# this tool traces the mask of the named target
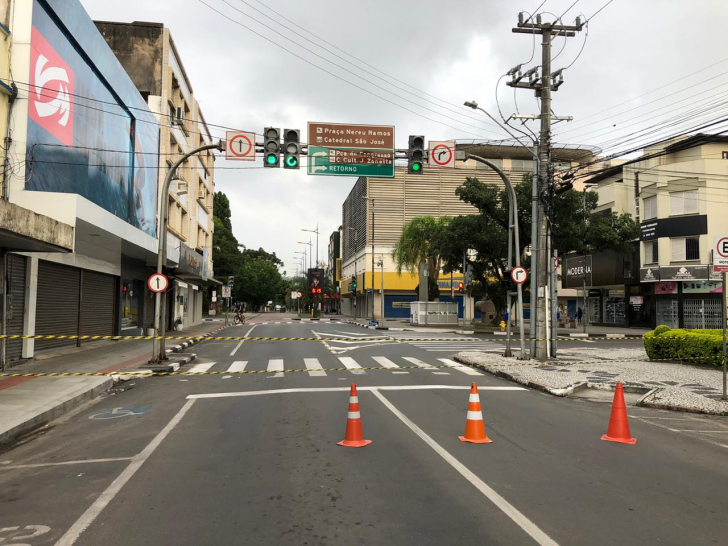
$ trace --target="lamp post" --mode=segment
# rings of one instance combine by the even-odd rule
[[[309,247],[309,251],[308,255],[309,259],[309,270],[312,266],[311,267],[312,251],[312,243],[311,241],[307,242],[298,241],[297,243],[299,244],[308,245]]]
[[[372,232],[371,249],[372,255],[371,259],[372,267],[371,281],[372,307],[372,315],[371,317],[374,321],[374,283],[375,261],[375,245],[374,241],[375,237],[375,199],[368,196],[363,196],[362,199],[370,201],[371,205],[372,223]],[[368,297],[367,299],[367,309],[368,307]]]
[[[316,242],[316,266],[318,269],[319,253],[319,228],[317,223],[316,230],[314,230],[302,229],[303,232],[307,232],[314,233],[317,235]]]
[[[354,246],[353,250],[354,256],[354,261],[355,271],[354,275],[356,278],[358,274],[357,271],[357,263],[356,248],[358,241],[358,230],[347,225],[346,230],[349,231],[354,231]],[[356,306],[357,308],[356,299],[356,295],[353,299],[354,313],[354,317],[356,317]]]
[[[464,105],[482,112],[493,121],[527,150],[534,157],[535,167],[532,179],[532,210],[531,249],[531,268],[530,297],[531,301],[530,308],[530,336],[533,340],[531,343],[531,356],[536,355],[536,346],[538,342],[534,339],[539,337],[543,338],[552,337],[547,335],[540,336],[536,335],[537,327],[537,307],[536,303],[538,290],[537,285],[538,253],[540,250],[545,252],[545,249],[538,249],[538,218],[539,208],[538,204],[539,190],[538,185],[541,169],[539,155],[532,149],[536,146],[535,142],[529,147],[511,131],[484,109],[478,106],[477,102],[473,101],[466,101]],[[519,319],[520,324],[523,320],[522,315]],[[550,260],[547,258],[546,263],[548,264]]]
[[[592,187],[596,186],[598,184],[593,184],[585,183],[582,190],[584,223],[584,231],[582,241],[583,241],[584,249],[582,253],[584,260],[583,294],[583,304],[582,319],[583,333],[586,333],[587,329],[588,315],[587,298],[586,275],[586,238],[588,230],[588,218],[586,208],[586,191]]]
[[[202,151],[217,149],[221,152],[225,150],[225,141],[221,140],[216,144],[211,144],[198,147],[183,155],[174,163],[165,176],[161,192],[159,217],[157,269],[157,274],[163,274],[163,268],[166,263],[167,229],[168,223],[168,195],[171,182],[179,166],[190,157]],[[151,362],[155,364],[167,360],[164,340],[166,325],[164,319],[164,310],[166,306],[166,294],[156,293],[155,298],[155,337],[153,341],[153,352]]]

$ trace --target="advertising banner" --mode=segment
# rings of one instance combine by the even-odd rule
[[[323,284],[324,270],[319,268],[313,269],[313,268],[308,270],[308,277],[309,293],[313,295],[323,294]]]
[[[157,181],[159,142],[159,126],[154,116],[78,1],[40,3],[34,0],[32,20],[26,170],[26,190],[78,194],[152,236],[156,236]]]

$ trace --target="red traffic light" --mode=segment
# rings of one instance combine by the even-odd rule
[[[459,282],[458,285],[458,291],[461,293],[465,292],[464,291],[464,284],[463,282]]]

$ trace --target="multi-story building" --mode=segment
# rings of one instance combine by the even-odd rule
[[[700,134],[670,139],[645,149],[642,156],[597,174],[585,182],[596,185],[599,196],[598,211],[630,213],[641,225],[641,237],[634,258],[623,256],[625,267],[614,275],[608,286],[592,278],[587,284],[591,322],[653,327],[658,324],[689,328],[722,328],[722,286],[719,274],[712,273],[711,251],[715,237],[728,235],[728,216],[725,211],[726,182],[728,178],[728,136]]]
[[[12,45],[10,61],[17,97],[12,103],[4,168],[6,200],[19,208],[18,227],[29,231],[28,238],[58,239],[51,245],[35,248],[9,246],[15,253],[8,258],[11,271],[12,327],[26,335],[98,335],[142,332],[153,323],[153,299],[145,284],[157,254],[157,155],[159,151],[159,124],[147,104],[113,54],[78,0],[25,0],[12,3],[11,27]],[[27,339],[7,351],[15,356],[32,357],[35,351],[81,342],[80,340],[56,339]],[[55,233],[40,235],[37,227],[44,224]]]
[[[167,170],[180,156],[197,147],[214,142],[194,95],[192,86],[169,30],[160,23],[133,22],[127,23],[96,21],[95,24],[158,120],[160,128],[160,159],[158,173],[160,192]],[[177,324],[182,328],[201,322],[203,313],[203,298],[202,289],[213,276],[211,244],[214,228],[212,213],[214,186],[214,154],[210,150],[190,157],[179,167],[177,177],[171,186],[167,196],[169,207],[168,242],[170,256],[178,255],[173,297],[168,297],[170,325]]]
[[[480,163],[471,160],[458,163],[455,169],[425,169],[422,174],[407,174],[406,168],[396,167],[394,178],[360,177],[343,204],[342,240],[343,274],[341,288],[343,313],[358,316],[382,317],[382,293],[384,293],[384,313],[386,318],[409,317],[409,304],[418,299],[415,290],[419,283],[419,276],[405,271],[398,273],[391,254],[402,233],[404,225],[417,216],[454,216],[477,213],[473,207],[459,199],[455,191],[469,177],[474,177],[485,183],[503,186],[502,180],[494,171]],[[534,170],[531,152],[521,147],[486,143],[469,144],[467,148],[469,153],[489,159],[506,172],[515,184]],[[465,304],[462,294],[457,293],[457,286],[463,281],[462,272],[439,276],[440,301],[455,301],[459,303],[459,313],[462,318]],[[587,161],[594,156],[589,148],[555,148],[552,153],[557,168],[565,168],[573,162]],[[349,284],[354,275],[357,279],[357,302],[355,307]],[[495,319],[493,306],[485,306],[485,320]],[[469,318],[481,318],[481,312],[476,310]]]
[[[325,311],[330,312],[339,312],[340,297],[339,282],[337,282],[337,267],[341,254],[341,226],[337,230],[332,232],[329,238],[328,251],[328,261],[326,269],[327,279],[327,286],[333,287],[332,294],[326,296],[325,307]]]

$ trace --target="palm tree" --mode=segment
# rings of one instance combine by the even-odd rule
[[[420,264],[427,263],[429,277],[436,282],[438,280],[441,267],[441,257],[439,249],[439,243],[442,235],[452,219],[447,216],[436,218],[432,216],[422,216],[414,218],[404,226],[400,239],[392,253],[398,273],[401,274],[404,269],[414,273],[418,272]]]

